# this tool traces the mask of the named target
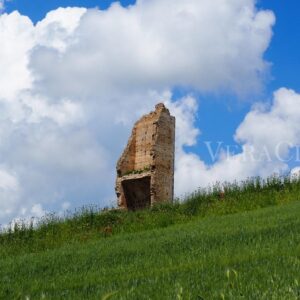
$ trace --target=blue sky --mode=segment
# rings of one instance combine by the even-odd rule
[[[133,123],[139,115],[150,110],[158,99],[164,99],[178,119],[178,142],[176,181],[179,194],[191,191],[199,186],[204,186],[216,180],[229,180],[258,175],[269,175],[275,172],[285,172],[300,165],[299,160],[293,159],[284,163],[273,160],[276,146],[281,142],[290,142],[292,146],[283,149],[280,153],[284,157],[297,151],[298,138],[297,125],[297,104],[300,99],[300,80],[297,73],[300,67],[300,19],[298,15],[300,4],[296,1],[263,0],[259,1],[245,0],[237,1],[219,0],[233,17],[228,20],[223,10],[214,9],[207,1],[202,1],[204,10],[209,17],[203,21],[208,31],[212,28],[211,35],[196,27],[201,23],[201,2],[189,0],[190,6],[195,8],[195,27],[190,27],[189,18],[185,14],[181,24],[176,18],[169,21],[167,15],[170,6],[170,19],[175,9],[193,14],[183,1],[154,0],[138,3],[126,0],[120,2],[123,7],[132,6],[131,14],[120,8],[108,10],[113,1],[39,1],[12,0],[5,3],[2,36],[0,26],[0,42],[12,50],[4,51],[3,68],[8,71],[0,88],[0,109],[4,115],[2,127],[7,126],[9,134],[3,138],[5,142],[0,148],[0,210],[2,194],[15,204],[2,208],[8,212],[1,219],[40,214],[53,210],[58,211],[100,201],[100,206],[113,205],[114,165],[130,132]],[[238,159],[245,156],[246,147],[260,148],[264,142],[272,158],[272,163],[238,164]],[[217,161],[213,160],[206,145],[208,140],[215,150],[220,140],[224,151],[227,145],[236,145],[227,162],[219,157]],[[148,48],[156,43],[164,43],[167,55],[160,62],[161,68],[156,69],[156,58]],[[56,10],[62,7],[98,8],[94,12],[79,10]],[[219,44],[226,32],[226,25],[229,29],[229,42],[225,39]],[[117,119],[113,112],[116,106],[121,114]],[[14,151],[20,144],[25,146],[23,151]],[[28,16],[34,24],[29,24],[22,16]],[[273,15],[267,11],[272,11],[277,20],[273,26]],[[49,11],[55,11],[51,17],[45,18]],[[182,51],[190,52],[186,57],[182,57]],[[21,67],[16,65],[16,60],[25,64]],[[291,134],[284,134],[286,128],[291,129]],[[16,24],[15,30],[4,32]],[[15,55],[12,59],[8,58],[10,51]],[[141,56],[144,63],[142,67],[139,63]],[[20,16],[12,15],[17,10]],[[184,34],[176,36],[178,30]],[[42,193],[48,193],[50,197],[45,197]],[[135,21],[142,22],[136,27]],[[270,39],[270,29],[274,33]],[[130,43],[138,46],[130,48]],[[19,77],[15,81],[16,71]]]
[[[47,1],[39,0],[33,1],[15,0],[6,4],[6,11],[10,12],[14,10],[17,10],[23,14],[29,16],[33,22],[37,22],[44,18],[47,13],[52,10],[56,9],[60,7],[80,7],[93,8],[97,7],[101,9],[106,9],[110,6],[113,1],[109,0],[93,1],[70,1],[72,0],[66,1],[55,0]],[[123,0],[119,2],[125,7],[131,4],[135,4],[135,0]]]
[[[299,3],[296,1],[279,1],[265,0],[259,2],[259,7],[270,9],[276,14],[276,24],[274,28],[274,35],[270,46],[266,54],[266,58],[273,64],[272,73],[273,80],[267,85],[267,90],[274,90],[282,86],[287,86],[298,91],[300,86],[299,78],[296,74],[300,66],[299,54],[300,42],[300,30],[299,7]]]

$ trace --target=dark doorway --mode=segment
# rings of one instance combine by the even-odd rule
[[[150,177],[144,177],[144,178],[128,180],[123,181],[122,184],[126,200],[127,207],[130,211],[131,210],[143,209],[150,206]]]

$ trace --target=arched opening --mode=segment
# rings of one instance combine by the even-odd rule
[[[150,178],[149,176],[141,178],[124,180],[122,183],[123,188],[126,201],[126,205],[128,210],[134,210],[143,209],[149,207],[151,203],[150,194]]]

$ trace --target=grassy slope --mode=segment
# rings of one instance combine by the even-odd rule
[[[76,242],[33,254],[32,252],[7,255],[0,260],[0,299],[7,299],[42,299],[102,299],[114,292],[109,299],[300,299],[300,201],[247,212],[240,212],[233,215],[198,217],[187,223],[176,224],[165,228],[160,228],[132,233],[124,233],[107,238],[91,239],[84,243]]]
[[[29,226],[21,222],[15,225],[13,230],[0,231],[0,258],[4,259],[12,256],[46,251],[70,244],[80,242],[84,243],[110,236],[120,235],[167,227],[176,224],[183,224],[204,217],[230,214],[258,209],[270,206],[286,204],[295,201],[300,201],[300,177],[272,177],[265,180],[254,178],[238,183],[228,183],[223,185],[224,194],[221,190],[221,185],[217,184],[210,188],[197,191],[189,196],[181,203],[155,205],[151,208],[135,212],[129,212],[117,210],[102,211],[94,207],[87,207],[68,214],[63,218],[50,214],[40,220],[37,227]]]

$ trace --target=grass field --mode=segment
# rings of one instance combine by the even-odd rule
[[[230,190],[225,190],[225,198],[218,196],[220,191],[216,188],[208,192],[200,191],[188,197],[183,204],[163,205],[148,210],[132,213],[117,211],[99,213],[87,209],[64,220],[49,216],[36,228],[15,227],[15,231],[3,232],[0,236],[0,299],[7,299],[300,299],[300,222],[299,179],[289,183],[278,179],[261,186],[253,180],[243,185],[232,185]]]

